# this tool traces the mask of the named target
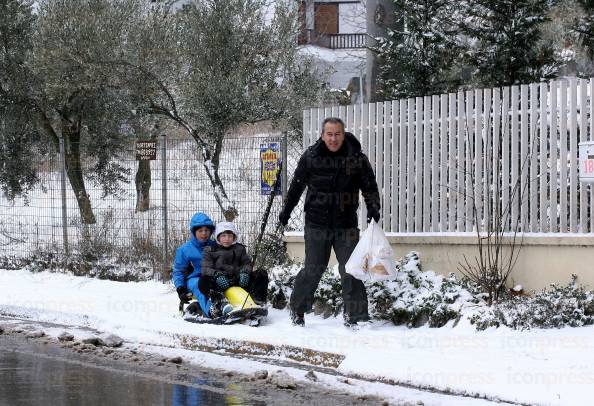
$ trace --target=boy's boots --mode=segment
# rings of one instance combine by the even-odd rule
[[[211,304],[210,313],[212,318],[217,318],[223,316],[225,316],[230,313],[234,309],[232,305],[228,303],[225,297],[222,293],[216,291],[212,291],[210,296],[211,300]]]

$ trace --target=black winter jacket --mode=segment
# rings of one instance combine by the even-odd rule
[[[362,152],[360,143],[352,134],[347,132],[343,145],[340,150],[334,153],[330,152],[321,138],[304,152],[300,159],[288,192],[284,209],[289,215],[298,202],[306,186],[307,190],[304,207],[306,225],[321,228],[337,229],[342,228],[354,228],[358,226],[357,211],[359,204],[359,191],[361,191],[368,209],[372,208],[380,209],[380,200],[378,188],[374,173],[367,156]]]
[[[251,272],[252,268],[252,263],[250,258],[244,245],[236,243],[226,248],[219,244],[213,246],[209,246],[204,248],[201,266],[202,275],[212,277],[217,271],[229,278],[238,278],[241,271]]]

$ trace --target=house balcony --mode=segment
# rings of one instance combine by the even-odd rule
[[[306,29],[301,32],[298,39],[298,45],[314,45],[330,49],[342,49],[365,48],[367,44],[367,35],[363,33],[333,34],[320,33],[310,29]]]

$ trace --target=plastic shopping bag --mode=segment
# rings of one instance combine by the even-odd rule
[[[378,281],[395,278],[396,274],[396,270],[395,263],[393,259],[393,251],[381,227],[373,220],[372,220],[368,227],[363,233],[360,240],[354,250],[346,264],[346,272],[363,281]]]

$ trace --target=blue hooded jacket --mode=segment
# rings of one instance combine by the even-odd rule
[[[191,236],[189,240],[177,249],[173,267],[173,271],[172,276],[175,287],[186,286],[187,279],[201,276],[201,267],[202,255],[204,247],[216,244],[212,239],[202,242],[195,238],[195,229],[204,226],[208,227],[213,231],[215,227],[211,219],[205,213],[197,212],[192,217],[189,224],[189,228]]]

